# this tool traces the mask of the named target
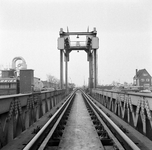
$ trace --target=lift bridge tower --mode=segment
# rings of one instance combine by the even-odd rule
[[[65,61],[65,82],[66,90],[68,90],[68,67],[69,55],[72,50],[78,50],[76,51],[84,50],[87,54],[87,61],[89,61],[89,86],[90,92],[92,88],[96,88],[97,84],[97,50],[99,47],[99,38],[96,36],[97,34],[96,28],[93,29],[90,33],[88,28],[87,32],[69,32],[68,27],[66,32],[65,33],[61,27],[59,34],[60,36],[58,39],[58,48],[60,51],[60,85],[62,90],[63,88],[63,55],[64,53]],[[77,36],[78,39],[79,37],[80,36],[84,36],[86,37],[86,41],[70,41],[70,36]],[[79,62],[80,64],[82,63],[80,62]]]

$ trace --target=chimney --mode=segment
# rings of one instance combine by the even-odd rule
[[[138,69],[136,69],[136,77],[137,75]]]
[[[138,69],[136,69],[136,76],[135,74],[136,80],[136,87],[138,85],[137,82],[137,75]]]

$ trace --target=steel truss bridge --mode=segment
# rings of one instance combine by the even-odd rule
[[[151,148],[152,142],[151,143],[152,137],[152,96],[146,94],[116,92],[117,91],[97,89],[97,50],[99,47],[99,40],[97,36],[96,38],[97,32],[95,28],[90,32],[68,32],[70,31],[64,32],[62,28],[60,31],[58,41],[58,48],[60,51],[60,73],[61,89],[54,91],[44,91],[35,93],[19,94],[14,95],[0,96],[0,149],[6,149],[19,139],[20,135],[25,134],[22,145],[26,145],[29,141],[26,141],[26,138],[31,139],[40,130],[39,127],[45,124],[55,113],[62,105],[64,103],[65,99],[71,96],[72,90],[68,88],[68,67],[69,55],[72,50],[83,50],[87,53],[89,64],[89,84],[88,88],[89,90],[88,94],[94,99],[96,104],[99,103],[100,105],[99,109],[104,110],[109,118],[114,117],[119,122],[124,122],[125,124],[124,128],[128,126],[133,129],[135,129],[139,143],[145,142],[145,140],[149,140],[149,142],[146,141],[147,147]],[[86,41],[80,42],[81,41],[74,42],[69,40],[71,35],[82,36],[86,36]],[[63,53],[65,57],[65,77],[66,87],[67,88],[63,89]],[[139,140],[143,138],[143,141]]]

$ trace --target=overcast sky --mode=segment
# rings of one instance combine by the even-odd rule
[[[70,31],[87,31],[88,25],[91,32],[95,26],[97,30],[97,36],[99,37],[100,47],[98,50],[98,82],[101,84],[109,84],[113,81],[118,81],[122,83],[125,81],[129,83],[133,81],[133,77],[135,74],[135,69],[141,69],[145,68],[152,75],[152,0],[71,0],[0,0],[0,69],[7,67],[11,64],[12,59],[17,56],[22,56],[26,61],[28,69],[34,69],[35,76],[41,78],[42,80],[46,80],[46,75],[50,74],[60,79],[60,53],[57,47],[57,39],[59,36],[59,31],[61,27],[65,31],[67,31],[67,25]],[[84,51],[78,52],[75,51],[70,53],[69,72],[69,81],[77,84],[78,85],[87,84],[89,72],[88,67],[87,55]]]

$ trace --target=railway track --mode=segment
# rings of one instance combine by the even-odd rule
[[[77,93],[81,94],[84,100],[86,107],[87,110],[93,123],[93,125],[96,131],[98,136],[98,140],[100,141],[100,149],[107,150],[140,150],[139,147],[126,136],[119,128],[119,127],[114,124],[109,118],[92,100],[90,96],[86,94],[81,90],[79,90],[81,89],[73,91],[71,94],[65,101],[63,104],[57,111],[43,127],[35,136],[24,148],[23,150],[44,150],[42,149],[49,150],[53,150],[62,149],[60,143],[63,137],[64,131],[66,127],[69,120],[70,119],[68,119],[71,113],[71,110],[74,109],[72,105],[75,99],[76,93]],[[69,145],[71,144],[70,142]]]
[[[93,102],[91,98],[82,91],[87,107],[88,110],[92,119],[98,134],[102,144],[103,145],[105,149],[123,150],[127,149],[128,150],[140,150],[140,149],[131,139],[126,136],[124,132],[122,132],[116,124]]]

